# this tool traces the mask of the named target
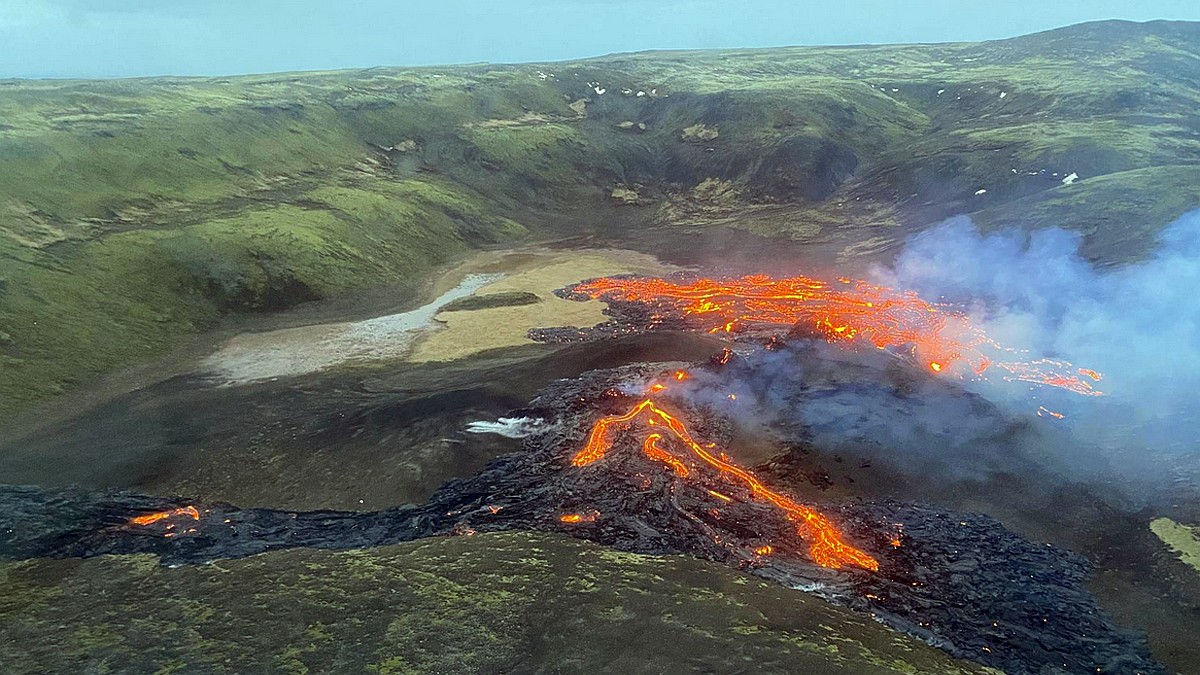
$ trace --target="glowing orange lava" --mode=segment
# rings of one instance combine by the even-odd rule
[[[574,513],[564,514],[560,516],[559,521],[570,524],[575,524],[583,522],[594,522],[599,515],[599,513],[594,511],[587,513]]]
[[[188,506],[170,510],[151,513],[131,518],[127,524],[131,525],[146,526],[157,522],[179,516],[187,516],[197,521],[201,518],[198,510],[193,506]]]
[[[863,343],[906,354],[933,372],[982,375],[993,364],[1012,374],[1004,379],[1024,381],[1066,389],[1084,395],[1099,395],[1090,383],[1101,380],[1101,375],[1089,369],[1073,369],[1069,363],[1059,361],[1011,362],[995,363],[983,353],[983,348],[1005,350],[972,324],[966,315],[945,305],[928,302],[911,291],[899,291],[861,281],[844,278],[833,284],[802,276],[779,278],[760,274],[736,278],[720,279],[700,278],[687,282],[648,277],[601,278],[579,284],[572,291],[595,299],[612,298],[674,310],[698,320],[701,329],[716,333],[763,327],[808,326],[832,343]]]
[[[659,447],[658,443],[662,438],[661,434],[653,433],[646,437],[643,447],[645,454],[649,457],[668,465],[679,477],[684,478],[689,476],[690,472],[686,465],[675,456]]]
[[[1043,406],[1039,406],[1037,411],[1037,415],[1041,417],[1049,416],[1060,420],[1065,418],[1064,414],[1050,410]]]
[[[874,571],[878,569],[878,562],[869,555],[844,542],[840,531],[822,514],[766,487],[755,475],[722,457],[712,454],[695,440],[681,421],[646,398],[623,415],[605,417],[596,421],[584,445],[572,458],[572,464],[577,467],[586,466],[602,458],[612,446],[614,429],[627,427],[640,418],[647,426],[664,427],[669,430],[672,438],[685,446],[695,457],[716,470],[724,477],[749,489],[755,497],[771,504],[784,511],[788,519],[798,523],[800,533],[808,542],[811,557],[817,564],[834,569],[855,566]],[[643,445],[643,450],[648,456],[668,464],[679,476],[685,476],[687,468],[680,458],[663,450],[660,444],[664,436],[658,432],[649,434]],[[711,491],[708,492],[727,501],[732,501],[732,497]],[[673,461],[666,460],[661,455],[670,455]]]

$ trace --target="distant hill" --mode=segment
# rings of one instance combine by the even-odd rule
[[[97,374],[150,357],[228,313],[272,310],[385,282],[414,282],[432,267],[465,249],[594,226],[599,212],[616,232],[624,226],[701,228],[716,224],[802,241],[846,243],[846,250],[886,251],[914,229],[951,215],[971,212],[982,226],[1067,227],[1083,231],[1086,256],[1105,265],[1136,259],[1153,249],[1157,229],[1200,201],[1200,24],[1102,22],[987,43],[640,53],[566,63],[406,69],[394,68],[217,78],[163,78],[96,81],[0,81],[0,414],[93,380]]]

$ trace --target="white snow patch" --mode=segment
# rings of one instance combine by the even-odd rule
[[[941,96],[947,90],[943,89],[939,89],[937,92],[937,96]]]
[[[981,189],[973,193],[977,196],[979,196],[987,193],[987,189]]]
[[[1072,173],[1062,179],[1062,184],[1066,185],[1070,185],[1074,183],[1079,177],[1076,172],[1072,172]]]
[[[1007,92],[1001,92],[999,96],[999,98],[1003,99],[1004,98],[1007,96]]]
[[[543,419],[526,417],[514,418],[502,417],[495,421],[475,421],[468,424],[466,429],[467,433],[480,434],[494,434],[513,439],[525,438],[537,432],[545,423]]]

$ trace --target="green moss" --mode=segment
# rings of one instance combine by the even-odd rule
[[[298,672],[594,672],[598,670],[673,671],[700,668],[725,673],[752,663],[758,672],[889,673],[984,673],[856,614],[803,594],[743,576],[723,566],[682,557],[616,555],[599,546],[553,535],[513,533],[429,540],[365,551],[283,551],[212,565],[167,569],[142,556],[0,564],[0,659],[8,672]],[[582,574],[592,579],[580,588],[570,582]]]
[[[577,130],[564,124],[539,123],[531,125],[492,127],[481,126],[470,129],[467,135],[470,141],[479,148],[481,159],[494,169],[528,179],[549,184],[575,181],[575,167],[585,147],[581,136]]]
[[[1157,244],[1157,237],[1163,226],[1200,204],[1200,167],[1182,165],[1156,167],[1120,172],[1109,175],[1084,178],[1071,185],[1064,185],[973,214],[975,221],[987,229],[1032,228],[1049,225],[1080,232],[1083,236],[1081,254],[1100,265],[1142,259],[1151,254]]]
[[[1191,566],[1200,572],[1200,528],[1182,525],[1166,518],[1158,518],[1150,523],[1150,529],[1164,544],[1186,564]]]
[[[511,291],[470,296],[455,300],[443,306],[439,312],[470,311],[489,308],[524,305],[537,303],[542,301],[535,293],[523,291]]]
[[[133,204],[149,209],[214,201],[259,187],[262,180],[353,163],[363,152],[350,130],[326,112],[303,111],[296,116],[236,107],[211,113],[186,111],[167,117],[162,110],[138,114],[101,131],[60,124],[38,135],[0,137],[0,193],[5,199],[25,204],[65,221],[83,218],[108,218]],[[157,100],[142,101],[142,107],[156,106]]]
[[[7,347],[0,347],[0,412],[6,412],[81,384],[114,367],[135,363],[171,347],[183,335],[211,326],[224,312],[283,308],[305,300],[335,296],[362,285],[417,281],[435,265],[471,245],[517,237],[525,231],[518,223],[490,214],[467,194],[446,186],[413,180],[398,182],[376,180],[345,186],[320,188],[299,197],[304,206],[267,204],[178,228],[117,232],[64,249],[53,258],[18,262],[5,269],[5,291],[0,297],[0,329],[11,337]]]

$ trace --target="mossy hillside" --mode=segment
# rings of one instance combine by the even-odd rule
[[[611,83],[611,89],[658,87],[673,97],[685,92],[728,97],[733,92],[800,91],[811,88],[847,113],[870,111],[870,119],[880,118],[878,105],[885,104],[916,126],[881,123],[879,136],[891,140],[859,155],[861,162],[853,177],[812,210],[834,213],[836,203],[857,202],[866,206],[853,214],[860,219],[891,204],[902,206],[898,214],[909,225],[991,207],[1057,187],[1073,171],[1085,179],[1114,172],[1177,164],[1194,165],[1200,139],[1200,120],[1194,112],[1200,102],[1200,33],[1195,24],[1158,22],[1147,24],[1114,22],[1074,27],[1005,41],[977,44],[658,53],[608,58],[604,64],[621,70],[623,80]],[[823,92],[821,80],[839,82],[840,88]],[[821,119],[836,120],[836,107],[821,112]],[[1089,202],[1082,207],[1096,215],[1103,204]],[[1031,217],[1028,224],[1039,227],[1054,224]],[[1103,255],[1120,260],[1121,251],[1105,250]]]
[[[829,239],[850,224],[868,240],[963,212],[1034,228],[1074,222],[1085,234],[1085,250],[1092,259],[1117,263],[1145,255],[1160,227],[1194,203],[1195,191],[1169,176],[1192,174],[1200,148],[1200,32],[1194,24],[1112,22],[981,44],[648,53],[553,64],[410,69],[392,68],[220,78],[155,78],[113,81],[0,81],[0,396],[0,411],[8,411],[116,366],[152,356],[183,334],[210,326],[220,312],[274,308],[400,277],[411,278],[462,247],[508,239],[521,231],[508,218],[574,223],[586,220],[617,185],[630,185],[665,223],[701,226],[710,222],[804,241]],[[722,204],[705,203],[699,186],[728,185]],[[718,134],[709,139],[683,139],[683,130],[701,123]]]
[[[114,200],[194,200],[261,188],[263,181],[304,178],[356,162],[366,151],[413,140],[417,160],[484,194],[536,201],[539,206],[568,206],[577,193],[567,189],[517,190],[525,178],[556,189],[626,178],[689,188],[711,177],[748,183],[750,197],[822,197],[826,191],[773,194],[771,155],[780,150],[796,181],[828,172],[827,162],[848,151],[858,163],[831,182],[848,190],[830,196],[891,201],[937,197],[967,198],[987,183],[989,201],[1053,187],[1053,183],[1011,178],[1011,169],[1063,171],[1072,163],[1083,177],[1188,160],[1196,155],[1198,34],[1193,24],[1125,24],[1113,22],[982,44],[760,50],[637,54],[561,64],[349,71],[214,79],[157,79],[99,83],[9,83],[0,89],[6,176],[0,183],[6,196],[55,217],[102,217]],[[679,131],[700,122],[721,130],[711,149],[680,143]],[[624,120],[647,123],[645,134],[617,130]],[[578,99],[589,99],[585,118],[567,104]]]
[[[1080,232],[1083,236],[1080,254],[1087,259],[1101,265],[1112,265],[1123,261],[1143,259],[1153,253],[1162,224],[1175,221],[1178,217],[1200,205],[1200,165],[1153,167],[1120,172],[1074,182],[977,212],[973,216],[976,223],[985,229],[1031,228],[1039,222]]]
[[[465,134],[479,151],[479,157],[485,167],[498,173],[508,185],[508,193],[532,199],[541,187],[558,185],[568,186],[579,181],[578,167],[586,146],[578,130],[562,123],[537,123],[507,127],[475,127]]]
[[[284,109],[268,110],[248,109],[246,102],[214,97],[209,111],[187,110],[171,111],[155,109],[159,101],[150,95],[128,109],[150,109],[147,113],[127,113],[106,124],[83,124],[110,117],[102,111],[79,116],[82,121],[64,126],[58,116],[46,111],[51,125],[40,133],[9,131],[0,136],[0,192],[8,203],[26,204],[54,221],[69,222],[87,218],[121,220],[127,210],[138,208],[156,215],[226,198],[257,189],[273,177],[295,176],[333,166],[349,166],[364,154],[360,144],[329,110]],[[57,104],[72,107],[79,105],[64,100]]]
[[[446,185],[416,180],[367,180],[357,184],[319,188],[302,195],[303,206],[266,203],[222,217],[176,228],[131,230],[57,247],[52,260],[14,257],[4,270],[4,287],[0,295],[0,329],[6,337],[0,348],[0,411],[8,411],[72,387],[114,367],[138,362],[173,345],[181,335],[209,327],[225,312],[282,308],[304,300],[333,296],[363,285],[417,281],[435,265],[467,247],[522,234],[522,226],[492,214],[467,194]]]
[[[986,673],[846,610],[717,565],[682,557],[636,556],[560,536],[515,532],[429,540],[362,551],[281,551],[239,560],[170,569],[145,556],[11,563],[0,566],[0,656],[8,672],[351,672],[374,673],[480,672],[730,672],[750,666],[757,672],[886,673]]]

